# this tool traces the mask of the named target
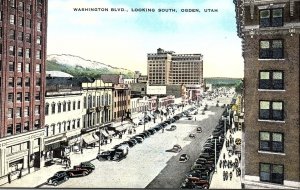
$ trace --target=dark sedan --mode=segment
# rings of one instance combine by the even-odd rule
[[[56,172],[52,177],[47,180],[47,183],[52,185],[57,186],[57,185],[66,181],[70,178],[69,177],[66,171],[58,171],[60,172]]]
[[[72,177],[81,176],[85,176],[89,174],[89,171],[86,169],[77,167],[73,167],[75,168],[66,171],[68,175],[68,176]]]

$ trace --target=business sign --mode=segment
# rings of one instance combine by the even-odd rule
[[[166,94],[166,86],[147,86],[146,93],[147,91],[147,95],[157,95]]]

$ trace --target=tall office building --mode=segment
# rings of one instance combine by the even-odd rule
[[[246,188],[296,188],[300,188],[300,151],[299,106],[300,102],[299,81],[300,37],[300,0],[234,0],[236,11],[237,30],[238,36],[242,39],[242,43],[244,62],[244,107],[245,114],[244,139],[242,163],[242,180]]]
[[[166,51],[160,48],[159,48],[156,53],[149,53],[147,56],[147,68],[148,80],[150,85],[165,84],[174,84],[195,85],[199,85],[199,86],[203,84],[203,55],[199,54],[176,54],[172,51]]]
[[[40,167],[40,160],[42,152],[44,148],[43,142],[44,134],[44,105],[45,83],[45,69],[47,29],[47,0],[0,0],[0,82],[1,87],[0,94],[0,183],[7,181],[7,175],[14,179],[20,171],[24,174]]]

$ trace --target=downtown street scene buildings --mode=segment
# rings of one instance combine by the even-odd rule
[[[242,178],[245,188],[270,188],[274,189],[283,188],[294,188],[298,189],[300,186],[300,155],[299,122],[300,118],[299,111],[300,98],[299,87],[300,34],[300,0],[234,0],[236,11],[237,33],[242,40],[242,44],[244,61],[244,97],[245,119],[243,131],[243,137],[244,141],[243,146],[243,167]]]

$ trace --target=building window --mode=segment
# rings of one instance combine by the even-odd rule
[[[41,42],[41,36],[37,36],[37,44],[39,44],[40,46]]]
[[[87,105],[86,97],[85,95],[84,98],[84,109],[86,109],[86,103]]]
[[[18,118],[20,118],[22,115],[21,116],[22,112],[20,107],[18,107],[14,110],[16,110],[15,116]]]
[[[7,127],[7,136],[9,136],[13,134],[13,125],[11,124],[10,123]]]
[[[15,40],[15,30],[10,30],[9,33],[9,39]]]
[[[26,132],[24,131],[29,131],[29,122],[25,122],[24,125],[23,131]]]
[[[25,86],[28,87],[30,86],[30,78],[26,77],[28,78],[25,78]]]
[[[21,132],[21,125],[22,124],[18,123],[16,125],[16,134],[22,133]]]
[[[281,133],[264,132],[260,132],[260,150],[266,151],[277,152],[282,152],[284,151],[283,138],[283,134]]]
[[[283,9],[279,8],[281,9],[274,9],[264,10],[260,10],[260,27],[274,27],[283,26]]]
[[[22,93],[20,92],[18,92],[16,98],[17,103],[18,102],[22,102]]]
[[[9,69],[8,67],[9,71],[14,71],[14,62],[9,62]]]
[[[41,72],[41,65],[40,64],[36,64],[36,72],[39,73]]]
[[[67,124],[67,129],[69,132],[70,128],[70,125],[71,121],[68,121]]]
[[[18,8],[20,11],[24,11],[24,2],[19,2]]]
[[[80,119],[78,119],[77,122],[77,128],[80,128]]]
[[[22,72],[23,70],[22,71],[23,65],[20,61],[17,65],[17,70],[18,72]]]
[[[78,101],[77,104],[77,109],[80,109],[80,101]]]
[[[71,111],[71,102],[69,100],[68,105],[68,111]]]
[[[262,59],[279,59],[283,58],[283,40],[262,40],[260,41],[260,45],[259,54],[260,52],[259,58]]]
[[[76,101],[73,101],[73,110],[77,109],[76,108]]]
[[[283,89],[283,83],[284,85],[283,78],[283,72],[281,71],[260,71],[259,85],[259,89]]]
[[[31,34],[25,34],[25,41],[29,43],[31,43]]]
[[[9,118],[13,118],[13,108],[8,108],[8,112],[7,117]]]
[[[14,8],[15,6],[15,0],[10,0],[10,6]]]
[[[24,33],[22,32],[18,32],[18,39],[19,41],[23,41],[24,37]]]
[[[66,102],[63,102],[63,112],[67,111],[66,110]]]
[[[31,28],[31,20],[30,19],[26,19],[26,27]]]
[[[260,101],[259,119],[272,120],[284,120],[284,115],[283,102],[279,101]]]
[[[50,104],[46,103],[45,108],[45,115],[48,115],[49,113],[49,105]]]
[[[61,113],[61,103],[59,101],[58,106],[58,113]]]
[[[35,107],[35,115],[39,115],[40,113],[40,106],[38,105],[36,106]]]
[[[14,101],[14,94],[12,93],[8,93],[8,102],[11,103]]]
[[[23,48],[18,48],[18,55],[19,57],[23,57]]]
[[[30,101],[30,93],[29,92],[25,92],[25,94],[24,98],[25,96],[24,100],[26,101]]]
[[[37,24],[37,31],[40,32],[42,31],[42,25],[39,21]]]
[[[283,184],[284,176],[284,169],[283,165],[272,164],[266,163],[260,163],[260,181],[269,182],[274,183]]]
[[[26,10],[30,15],[32,12],[32,5],[28,4],[27,3]]]
[[[41,78],[36,78],[36,86],[41,86]]]
[[[22,78],[19,78],[18,76],[17,81],[17,87],[22,87]]]
[[[10,87],[14,87],[14,78],[10,77],[8,79],[8,86]]]
[[[19,26],[23,27],[24,25],[24,18],[23,17],[19,17],[18,22],[19,20]]]
[[[31,52],[30,49],[27,48],[26,51],[25,57],[28,58],[32,57],[31,56]]]
[[[24,107],[24,116],[29,116],[29,107]]]
[[[40,100],[40,92],[36,92],[35,95],[35,100]]]
[[[41,50],[37,50],[36,55],[36,59],[41,59]]]
[[[15,54],[15,47],[13,46],[9,46],[9,55],[14,56]]]
[[[25,72],[28,73],[30,72],[30,65],[31,64],[27,63],[25,65]]]
[[[34,127],[34,129],[40,128],[40,120],[35,120]]]
[[[51,111],[52,109],[51,113],[54,114],[55,114],[55,107],[56,107],[55,103],[52,103],[51,106]]]
[[[10,24],[13,24],[14,26],[15,22],[15,15],[10,15]]]
[[[76,122],[77,121],[73,120],[72,125],[72,129],[75,129],[76,128],[76,124],[75,126]]]

